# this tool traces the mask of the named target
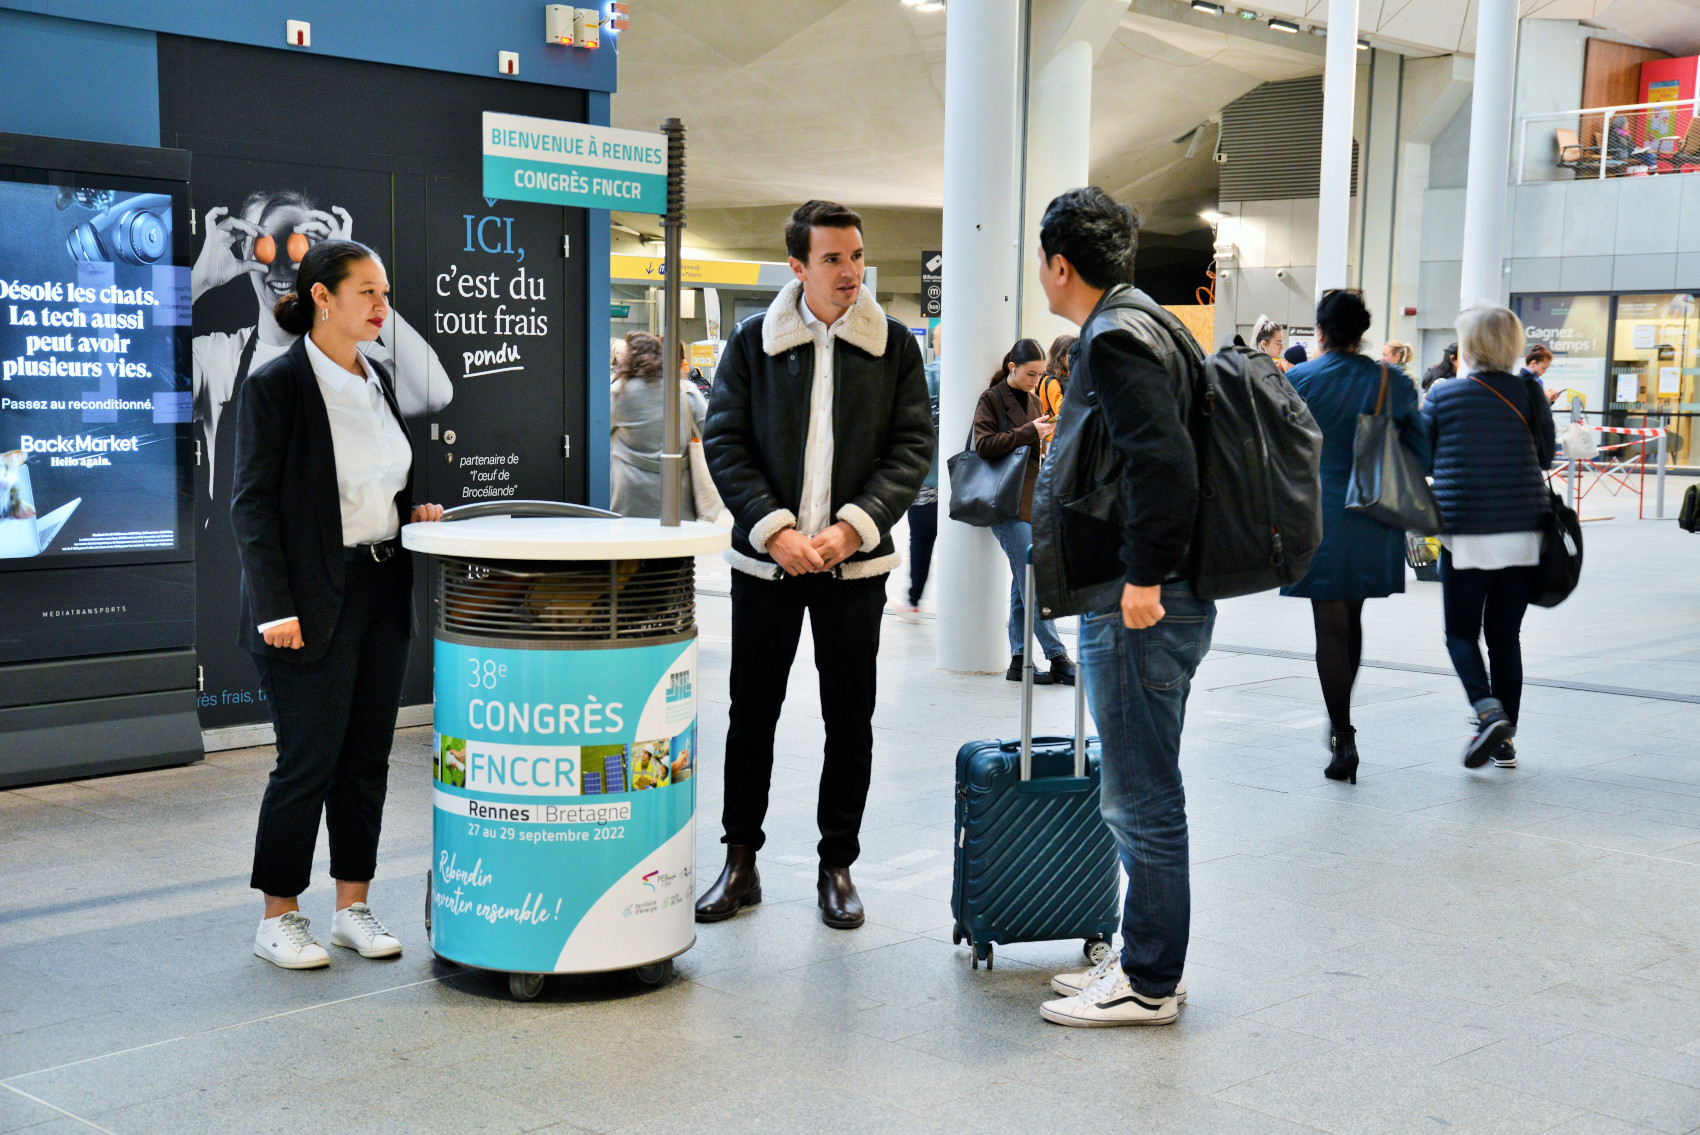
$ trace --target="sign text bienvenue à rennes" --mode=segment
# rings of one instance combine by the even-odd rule
[[[666,137],[662,135],[486,111],[482,114],[483,190],[485,197],[568,206],[658,214],[666,213]]]

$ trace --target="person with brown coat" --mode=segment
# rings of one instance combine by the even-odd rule
[[[1054,416],[1045,414],[1036,391],[1046,372],[1046,353],[1034,339],[1020,339],[1008,353],[976,406],[970,442],[983,460],[996,461],[1022,446],[1028,447],[1028,457],[1019,514],[990,527],[1008,559],[1012,574],[1008,631],[1012,659],[1006,678],[1020,682],[1024,659],[1024,583],[1027,551],[1032,542],[1031,507],[1044,447],[1056,429]],[[1074,685],[1075,671],[1052,620],[1034,618],[1034,635],[1052,665],[1048,673],[1035,673],[1036,683]]]

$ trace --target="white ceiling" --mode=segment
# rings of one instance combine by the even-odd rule
[[[620,36],[620,90],[613,100],[614,125],[652,131],[668,115],[683,118],[689,135],[688,176],[692,241],[697,247],[746,252],[777,245],[777,234],[763,239],[776,209],[810,197],[830,196],[859,208],[932,211],[942,205],[944,14],[921,13],[894,0],[632,0],[632,28]],[[1325,22],[1328,0],[1249,0],[1260,19],[1200,16],[1182,0],[1133,0],[1097,59],[1093,78],[1092,179],[1145,210],[1151,230],[1177,232],[1196,226],[1196,210],[1214,200],[1215,176],[1208,142],[1189,160],[1179,139],[1226,104],[1262,82],[1319,72],[1323,39],[1270,33],[1262,19],[1274,14],[1309,24]],[[1360,31],[1379,47],[1422,55],[1472,50],[1476,0],[1360,0]],[[1673,52],[1700,49],[1700,0],[1520,0],[1523,16],[1589,20]]]

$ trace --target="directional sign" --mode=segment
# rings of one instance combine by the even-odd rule
[[[665,135],[484,111],[482,118],[483,192],[486,197],[568,206],[654,214],[666,213],[667,151]]]
[[[928,318],[939,318],[942,313],[942,252],[935,250],[923,250],[921,254],[922,260],[922,315]]]

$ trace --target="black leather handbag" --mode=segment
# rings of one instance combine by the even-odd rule
[[[1354,440],[1352,468],[1345,499],[1345,509],[1394,528],[1427,536],[1437,535],[1443,526],[1440,511],[1420,462],[1402,442],[1399,430],[1391,415],[1383,413],[1388,381],[1388,370],[1384,363],[1381,368],[1381,386],[1374,414],[1359,414]]]
[[[988,527],[1019,516],[1030,446],[1019,446],[1000,459],[992,460],[981,458],[973,444],[971,427],[968,441],[962,451],[949,458],[947,464],[950,487],[949,515],[951,519],[977,527]],[[998,407],[1000,432],[1007,432],[1007,419],[1003,399],[995,399]]]

